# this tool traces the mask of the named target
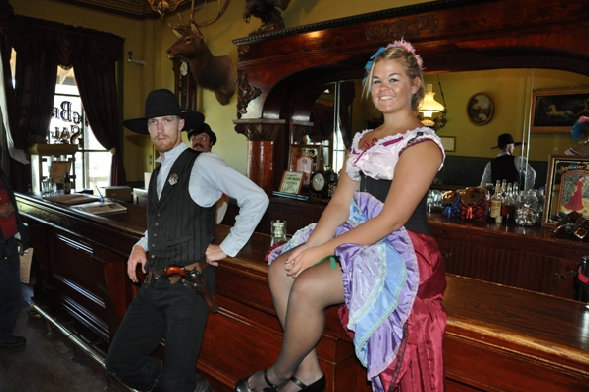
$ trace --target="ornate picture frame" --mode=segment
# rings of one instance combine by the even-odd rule
[[[579,213],[589,219],[589,157],[585,158],[565,155],[551,155],[549,159],[548,171],[543,214],[542,221],[542,226],[551,226],[555,225],[567,214],[574,211]]]
[[[535,133],[568,133],[577,119],[582,115],[589,116],[589,87],[577,87],[573,88],[542,89],[533,91],[532,112],[532,118],[531,131]]]
[[[469,120],[475,125],[480,126],[488,124],[491,120],[493,116],[494,112],[494,103],[492,99],[488,94],[481,92],[475,94],[468,100],[466,109]]]

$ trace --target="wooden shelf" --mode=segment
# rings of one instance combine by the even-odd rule
[[[75,154],[76,151],[78,151],[78,144],[33,144],[28,150],[29,153],[33,155],[51,155],[55,156]]]

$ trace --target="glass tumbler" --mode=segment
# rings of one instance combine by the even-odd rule
[[[270,233],[271,235],[271,246],[281,242],[286,242],[286,221],[282,220],[272,220],[271,223]]]

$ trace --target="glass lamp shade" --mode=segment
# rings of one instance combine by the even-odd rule
[[[444,106],[436,101],[435,101],[434,97],[435,93],[432,90],[432,85],[427,83],[427,89],[426,94],[418,110],[423,113],[424,117],[431,117],[433,112],[439,112],[445,110]]]

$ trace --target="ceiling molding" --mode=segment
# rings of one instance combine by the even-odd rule
[[[109,13],[136,18],[157,18],[161,17],[158,13],[152,10],[147,0],[56,0],[61,2],[70,4],[81,7],[104,11]],[[179,3],[180,4],[179,8],[183,8],[187,5],[191,3],[191,0],[180,0]]]

